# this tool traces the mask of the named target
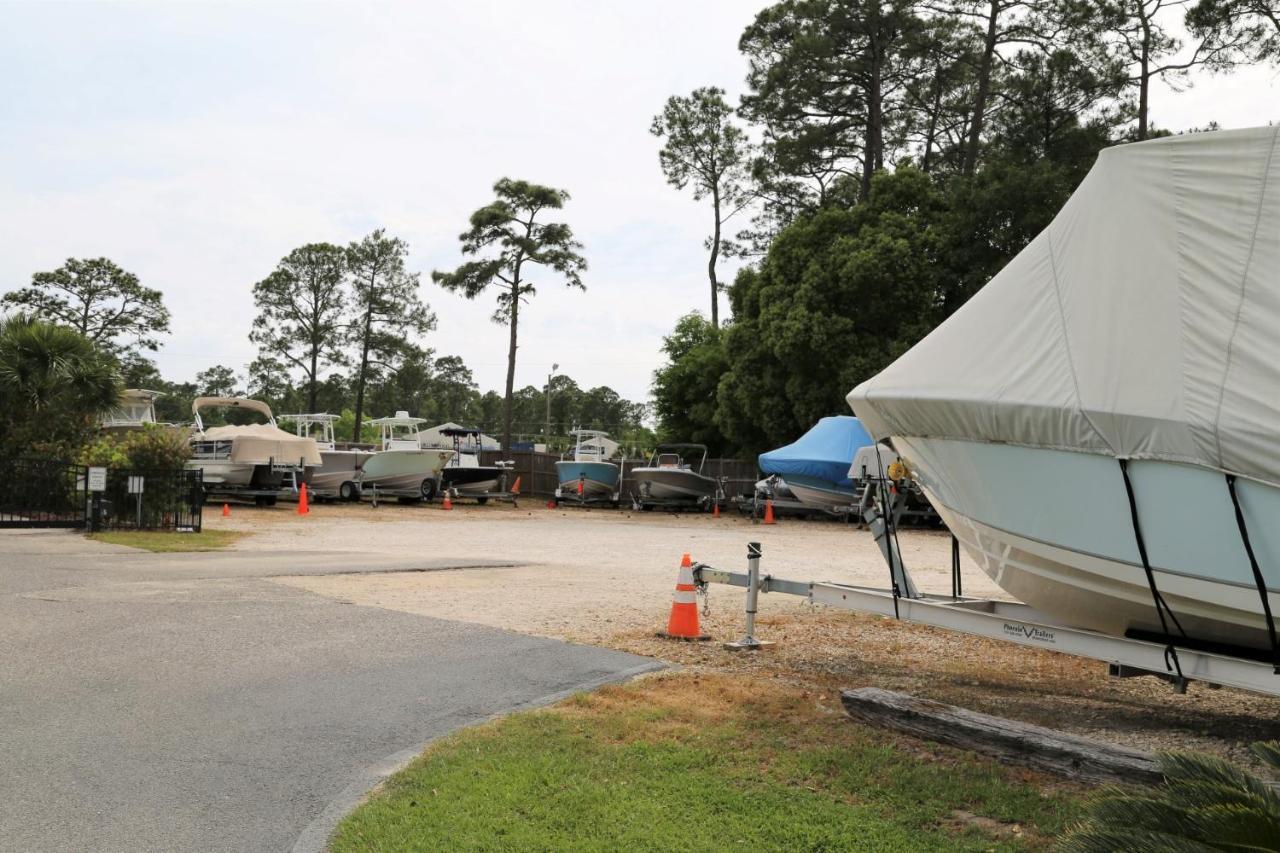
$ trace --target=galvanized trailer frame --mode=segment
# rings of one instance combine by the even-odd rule
[[[1171,681],[1181,693],[1191,679],[1280,697],[1280,675],[1271,663],[1180,646],[1176,649],[1183,677],[1179,678],[1169,660],[1167,643],[1113,636],[1057,624],[1045,614],[1021,603],[969,597],[958,594],[958,578],[952,578],[957,595],[927,595],[917,590],[899,554],[891,523],[887,523],[874,507],[867,512],[867,521],[890,569],[893,588],[884,589],[829,582],[802,582],[760,574],[761,544],[748,543],[747,572],[726,571],[699,563],[693,566],[694,582],[703,590],[712,582],[747,588],[746,633],[742,640],[726,645],[736,649],[754,649],[766,644],[755,636],[755,616],[759,592],[774,592],[805,597],[812,603],[889,617],[905,621],[1106,662],[1113,677],[1149,675]]]

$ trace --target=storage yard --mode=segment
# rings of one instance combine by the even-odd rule
[[[743,631],[743,590],[713,585],[703,628],[716,642],[682,643],[655,636],[665,625],[681,551],[717,567],[743,569],[747,541],[762,543],[767,572],[793,580],[829,580],[885,587],[888,570],[868,531],[830,522],[787,520],[769,527],[738,518],[571,509],[553,510],[523,502],[519,507],[440,507],[323,505],[301,518],[290,508],[233,510],[230,518],[208,517],[207,527],[253,532],[234,546],[234,550],[351,552],[354,567],[363,555],[428,559],[435,567],[453,560],[493,562],[501,568],[316,575],[278,578],[274,581],[355,605],[468,622],[654,656],[699,671],[739,673],[802,685],[837,712],[839,690],[872,684],[1148,750],[1196,748],[1247,760],[1247,744],[1280,735],[1280,709],[1269,697],[1194,683],[1183,696],[1155,678],[1110,679],[1102,663],[869,616],[811,606],[790,595],[761,595],[759,637],[777,644],[766,651],[746,654],[724,650],[719,642],[738,639]],[[950,583],[950,537],[944,532],[905,529],[898,532],[904,559],[923,592],[947,593]],[[966,558],[962,562],[965,594],[999,598],[1000,590]]]

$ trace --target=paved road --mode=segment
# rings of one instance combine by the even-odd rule
[[[314,841],[353,793],[370,784],[370,767],[433,737],[507,710],[654,667],[647,659],[482,627],[345,604],[262,580],[267,574],[447,567],[427,560],[412,563],[353,565],[349,555],[144,555],[87,542],[70,534],[0,535],[0,850],[290,850],[303,832]]]

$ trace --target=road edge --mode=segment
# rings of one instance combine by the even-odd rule
[[[339,822],[358,806],[377,785],[406,766],[436,740],[453,732],[447,732],[383,757],[359,770],[342,791],[329,801],[317,816],[304,827],[291,848],[291,853],[324,853]],[[605,685],[627,681],[646,673],[673,668],[669,663],[654,659],[630,668],[598,677],[516,705],[478,720],[462,728],[483,724],[519,711],[548,706],[578,693],[596,689]]]

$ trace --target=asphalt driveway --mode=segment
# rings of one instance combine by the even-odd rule
[[[478,626],[347,604],[258,579],[272,574],[407,568],[403,563],[361,566],[315,554],[144,555],[85,542],[72,534],[0,535],[0,783],[0,848],[7,850],[266,850],[315,849],[337,817],[384,772],[432,738],[498,713],[655,668],[648,659]],[[411,568],[438,570],[448,566],[422,560]]]

